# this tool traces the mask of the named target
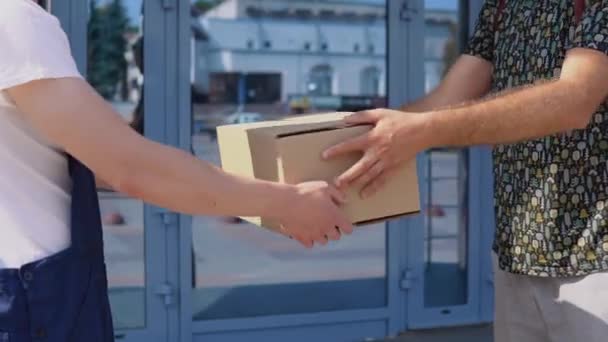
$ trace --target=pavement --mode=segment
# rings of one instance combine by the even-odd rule
[[[493,333],[491,325],[480,325],[478,326],[468,326],[464,327],[415,331],[409,332],[398,337],[397,338],[384,340],[383,342],[493,342]]]

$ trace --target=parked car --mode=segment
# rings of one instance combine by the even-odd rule
[[[262,121],[263,118],[262,115],[258,113],[241,112],[239,113],[235,113],[227,117],[225,121],[226,124],[238,124],[251,123],[255,122]]]

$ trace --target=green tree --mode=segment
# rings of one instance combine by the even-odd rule
[[[193,4],[197,9],[201,11],[201,13],[205,13],[206,12],[223,2],[223,0],[198,0],[193,3]]]
[[[129,20],[122,0],[113,0],[100,6],[96,0],[90,1],[90,18],[88,30],[88,80],[95,89],[106,99],[111,99],[116,95],[120,83],[125,79],[127,66],[125,55],[127,48],[127,42],[125,36],[129,28]]]

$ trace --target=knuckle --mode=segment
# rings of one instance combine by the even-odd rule
[[[366,141],[375,144],[382,140],[382,135],[378,134],[376,131],[372,131],[365,137]]]

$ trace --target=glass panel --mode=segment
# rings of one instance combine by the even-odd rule
[[[197,156],[216,164],[220,163],[215,133],[218,124],[275,119],[288,115],[341,110],[355,110],[386,106],[385,3],[381,1],[313,2],[283,0],[279,1],[232,1],[198,2],[194,10],[192,43],[193,123],[193,149]],[[354,235],[332,244],[309,251],[292,241],[261,228],[230,218],[197,217],[193,224],[193,320],[203,320],[383,307],[387,304],[386,275],[386,238],[383,224],[358,229]]]
[[[142,0],[90,0],[90,7],[88,27],[88,62],[87,79],[92,85],[139,132],[143,133],[143,83],[141,49],[143,40],[142,31]],[[103,224],[106,260],[108,271],[110,300],[113,312],[115,329],[141,328],[145,326],[145,293],[144,206],[142,202],[112,191],[104,190],[99,193]]]
[[[426,184],[425,215],[425,307],[437,307],[467,304],[467,249],[468,178],[467,174],[468,164],[468,150],[444,149],[428,151],[427,175],[424,184]],[[427,92],[435,88],[439,83],[450,66],[458,56],[459,46],[458,38],[459,22],[458,0],[449,1],[425,0],[425,87]]]

